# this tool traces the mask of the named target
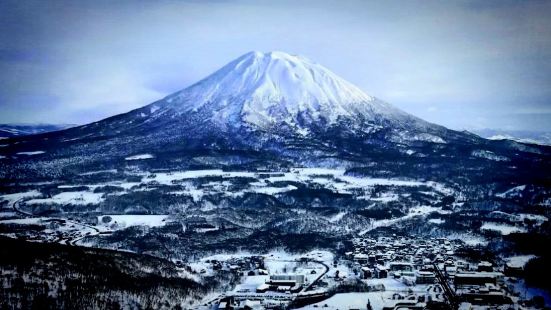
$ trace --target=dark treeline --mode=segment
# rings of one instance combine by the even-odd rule
[[[176,269],[171,262],[147,256],[104,250],[49,244],[32,243],[0,237],[0,309],[119,309],[125,307],[144,309],[179,309],[194,298],[199,298],[209,291],[206,285],[199,284],[189,279],[179,277]]]

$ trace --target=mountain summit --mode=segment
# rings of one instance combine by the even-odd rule
[[[213,121],[213,124],[223,126],[249,126],[265,129],[285,125],[297,128],[309,127],[312,123],[332,125],[341,120],[379,122],[383,120],[397,122],[411,120],[411,116],[374,97],[367,95],[357,87],[338,76],[326,68],[302,56],[291,55],[283,52],[276,51],[267,53],[250,52],[236,59],[209,76],[195,84],[164,99],[161,105],[164,109],[173,109],[179,112],[197,114],[201,119]]]

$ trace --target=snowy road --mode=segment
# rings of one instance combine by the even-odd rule
[[[77,241],[78,242],[88,236],[94,236],[100,234],[100,230],[94,226],[76,221],[64,218],[49,218],[52,220],[56,220],[63,221],[68,224],[78,226],[76,227],[80,226],[84,229],[81,230],[92,230],[81,235],[70,238],[62,238],[57,241],[57,243],[65,244],[70,245],[77,245]],[[26,211],[24,211],[19,208],[19,204],[23,199],[23,198],[16,200],[12,203],[12,208],[14,212],[23,216],[28,217],[35,217],[36,215]]]

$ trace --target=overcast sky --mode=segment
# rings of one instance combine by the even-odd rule
[[[492,128],[536,130],[551,130],[551,1],[316,1],[59,1],[2,1],[0,5],[0,122],[87,123],[142,106],[183,88],[204,77],[233,59],[251,50],[266,51],[277,50],[303,55],[323,65],[367,92],[424,119],[456,129]]]

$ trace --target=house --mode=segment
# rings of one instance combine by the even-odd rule
[[[436,280],[435,274],[433,272],[427,271],[420,271],[416,272],[416,284],[434,284]]]
[[[447,276],[451,278],[453,278],[457,272],[458,270],[459,269],[455,266],[445,266],[444,271]]]
[[[506,263],[504,267],[504,274],[509,277],[521,277],[523,273],[524,268],[520,265],[511,263]]]
[[[493,270],[493,264],[489,262],[485,261],[483,261],[478,264],[477,269],[480,272],[492,272]]]
[[[390,272],[391,271],[411,271],[413,270],[413,266],[411,263],[405,262],[391,262],[389,265]]]
[[[259,293],[264,293],[270,289],[270,285],[266,284],[262,284],[260,285],[256,288],[256,292]]]
[[[375,272],[376,278],[387,278],[388,276],[388,272],[387,268],[381,265],[377,265],[375,268]]]
[[[366,264],[368,262],[368,258],[369,258],[367,254],[363,254],[362,253],[358,254],[355,254],[354,257],[354,261],[355,261],[361,264]]]
[[[373,273],[371,269],[367,267],[362,267],[361,270],[361,275],[363,279],[368,279],[373,277]]]

